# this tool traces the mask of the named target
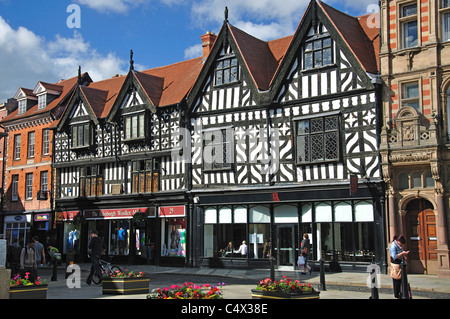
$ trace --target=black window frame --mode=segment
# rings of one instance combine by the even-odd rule
[[[91,122],[86,122],[88,123],[83,123],[75,124],[71,125],[70,129],[71,133],[71,148],[76,150],[77,149],[82,149],[89,148],[92,146],[93,142],[93,128]],[[79,141],[81,136],[83,140],[82,144]],[[80,132],[80,128],[82,128],[81,130]]]
[[[237,57],[233,54],[223,56],[216,61],[216,65],[214,73],[214,86],[220,86],[237,83],[240,81],[239,63]],[[236,74],[234,78],[232,78],[232,70],[235,70]],[[221,78],[221,81],[218,81],[218,78]]]
[[[207,129],[202,132],[202,153],[203,157],[202,165],[205,172],[211,171],[232,170],[235,159],[234,149],[235,145],[234,134],[234,130],[231,126],[226,128],[221,128]],[[211,163],[205,161],[205,157],[209,152],[211,150]],[[222,139],[217,141],[215,137],[217,135],[217,131],[221,133]],[[213,157],[221,158],[221,161],[215,161]],[[212,147],[206,151],[205,148]]]
[[[318,116],[304,117],[294,119],[295,129],[295,147],[296,151],[295,164],[300,165],[304,165],[322,163],[337,162],[341,162],[342,146],[340,133],[341,121],[341,114],[330,114]],[[305,146],[305,140],[309,144],[304,147],[304,152],[301,152],[300,146],[302,142]],[[302,130],[299,128],[300,122],[307,124],[307,126]],[[323,144],[316,147],[321,147],[321,151],[314,149],[314,145],[320,144],[319,143]],[[327,128],[327,121],[330,119],[334,120],[334,124],[330,122]],[[330,151],[330,143],[335,143],[334,148]],[[331,152],[335,152],[333,157],[328,156]],[[319,126],[321,121],[322,127],[321,131]],[[331,139],[332,134],[335,134],[334,139]],[[312,128],[314,124],[317,128]],[[321,157],[316,156],[321,153]]]

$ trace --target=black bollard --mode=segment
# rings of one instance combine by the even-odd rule
[[[371,295],[370,299],[379,299],[379,295],[377,285],[378,287],[377,279],[377,275],[375,267],[372,267],[371,270],[371,276],[370,274],[371,282]]]
[[[401,263],[401,294],[400,299],[410,299],[409,292],[408,282],[407,275],[407,264],[405,260],[403,259]]]
[[[273,281],[271,282],[275,281],[274,265],[274,257],[270,256],[270,279]]]
[[[51,279],[51,281],[57,281],[57,262],[58,261],[54,260],[53,267],[53,273]]]
[[[326,291],[325,278],[324,267],[325,269],[324,264],[325,262],[323,258],[321,258],[320,261],[320,284],[319,289],[323,291]]]

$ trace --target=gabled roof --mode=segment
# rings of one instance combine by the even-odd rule
[[[318,6],[320,6],[331,22],[347,44],[366,72],[373,73],[378,73],[379,69],[378,58],[378,54],[375,54],[378,45],[376,40],[379,39],[379,28],[374,27],[370,28],[367,22],[370,15],[367,15],[360,18],[350,16],[320,1],[317,1]]]
[[[48,83],[41,81],[40,80],[33,91],[33,94],[37,95],[39,92],[40,94],[39,90],[41,87],[45,89],[45,91],[50,91],[57,92],[61,93],[63,91],[63,87],[61,85]]]
[[[143,82],[141,82],[143,88],[154,105],[158,107],[171,105],[179,103],[185,98],[192,88],[202,68],[202,57],[193,59],[180,62],[170,65],[151,69],[140,72],[136,72],[138,80]]]
[[[251,75],[255,83],[260,91],[266,91],[270,88],[271,81],[292,38],[292,36],[268,42],[262,41],[229,24],[228,26],[231,33]]]

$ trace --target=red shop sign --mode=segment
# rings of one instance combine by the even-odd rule
[[[85,219],[123,219],[132,218],[134,214],[138,213],[142,213],[147,214],[148,212],[148,208],[125,208],[121,209],[105,209],[85,210]]]
[[[185,206],[172,206],[168,207],[159,207],[159,217],[176,217],[185,216]]]
[[[72,220],[76,217],[79,212],[80,211],[64,211],[66,212],[62,212],[63,216],[63,219],[66,220]]]

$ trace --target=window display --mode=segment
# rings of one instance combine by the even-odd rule
[[[80,224],[76,224],[72,222],[66,222],[64,225],[64,233],[63,248],[63,252],[64,254],[71,253],[79,253],[80,249],[80,240],[81,226]]]
[[[167,218],[162,221],[162,246],[161,256],[180,257],[186,257],[186,225],[185,218]]]

